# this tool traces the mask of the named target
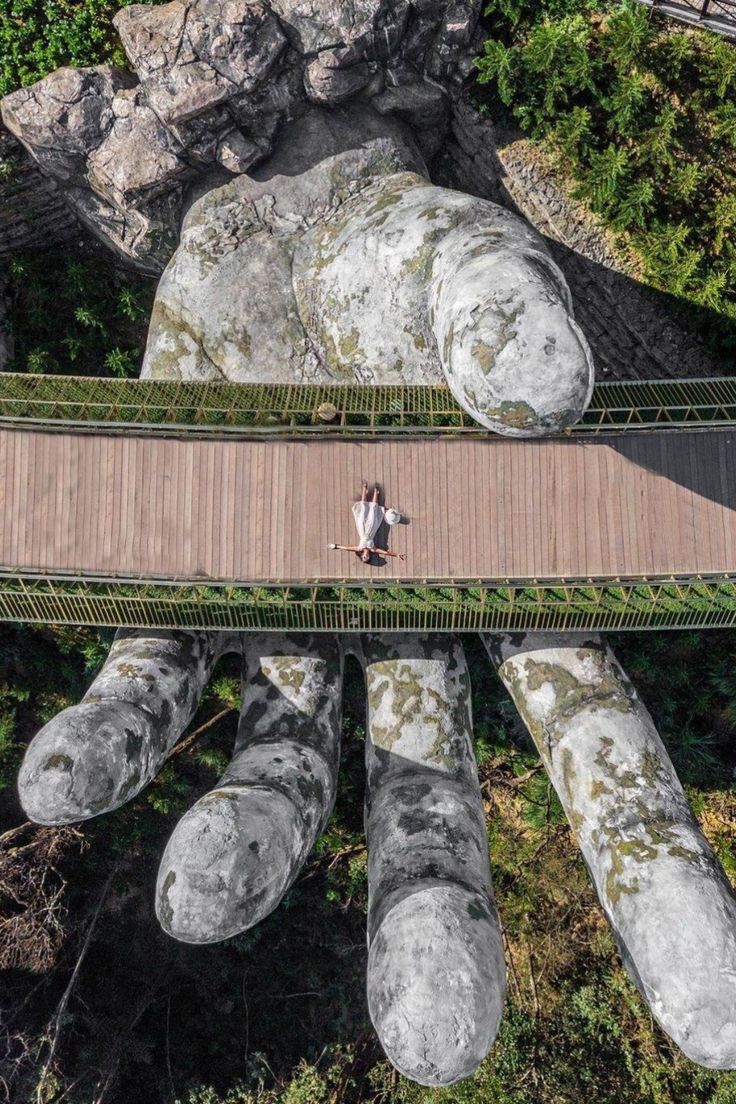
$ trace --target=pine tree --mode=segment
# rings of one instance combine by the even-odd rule
[[[648,49],[656,36],[656,32],[647,9],[631,0],[626,1],[612,12],[607,22],[601,41],[601,48],[615,68],[624,74],[632,67],[645,61]]]
[[[621,194],[630,172],[629,156],[626,150],[611,144],[605,150],[591,154],[580,192],[590,198],[595,209],[601,213],[606,213]]]
[[[644,228],[655,203],[655,191],[653,183],[647,179],[642,179],[634,182],[627,188],[618,204],[614,218],[614,228],[621,230],[626,230],[633,227]]]

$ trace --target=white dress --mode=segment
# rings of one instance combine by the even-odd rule
[[[377,503],[370,501],[359,501],[354,503],[352,508],[359,539],[359,549],[375,549],[374,539],[384,519],[384,508]]]

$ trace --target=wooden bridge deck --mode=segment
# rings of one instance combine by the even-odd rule
[[[0,569],[19,573],[131,579],[234,581],[239,583],[368,580],[568,579],[701,574],[736,571],[736,431],[722,430],[614,434],[593,439],[510,440],[453,438],[358,440],[210,440],[134,434],[53,432],[5,428],[0,430]],[[411,520],[391,530],[390,547],[407,555],[378,567],[366,567],[353,555],[329,550],[329,542],[352,543],[357,539],[350,510],[363,478],[383,484],[389,504],[397,505]]]

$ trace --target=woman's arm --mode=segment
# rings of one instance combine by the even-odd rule
[[[362,550],[358,548],[351,546],[343,546],[338,544],[333,543],[328,546],[331,550],[341,550],[351,552],[357,552]]]
[[[374,551],[379,554],[384,555],[395,558],[399,558],[402,561],[406,559],[406,555],[402,553],[398,553],[392,552],[386,549],[375,548]]]

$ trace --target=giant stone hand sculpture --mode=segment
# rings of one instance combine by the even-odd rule
[[[430,185],[421,158],[398,128],[366,108],[331,114],[313,108],[286,137],[286,153],[261,167],[258,181],[246,175],[199,198],[184,220],[180,245],[160,280],[143,371],[153,377],[215,378],[219,375],[244,382],[351,381],[366,383],[447,382],[460,403],[482,424],[506,434],[531,435],[558,430],[578,419],[590,399],[594,374],[587,342],[574,321],[566,283],[539,236],[528,224],[495,204]]]
[[[61,71],[3,101],[3,118],[97,234],[146,271],[162,273],[142,372],[147,376],[268,382],[447,382],[462,405],[484,426],[514,436],[559,430],[579,418],[590,396],[592,365],[586,341],[574,322],[566,284],[535,230],[496,205],[431,185],[428,168],[471,49],[477,0],[365,0],[361,4],[321,0],[175,0],[161,7],[132,6],[120,12],[115,22],[139,79],[107,68]],[[504,992],[502,942],[492,891],[479,787],[472,753],[468,674],[459,642],[450,636],[365,637],[120,631],[106,663],[82,702],[58,715],[31,742],[18,781],[28,816],[42,823],[63,824],[116,809],[150,782],[191,719],[218,656],[232,650],[243,658],[243,701],[233,760],[218,784],[183,817],[165,848],[156,890],[156,914],[175,939],[207,944],[246,930],[278,906],[330,815],[337,786],[343,648],[353,648],[363,661],[368,691],[366,829],[369,852],[369,1011],[387,1054],[399,1070],[425,1085],[446,1085],[470,1075],[491,1047],[501,1016]],[[736,899],[689,808],[651,720],[615,661],[598,639],[514,636],[485,641],[557,787],[632,976],[662,1026],[692,1059],[712,1067],[736,1067]]]

